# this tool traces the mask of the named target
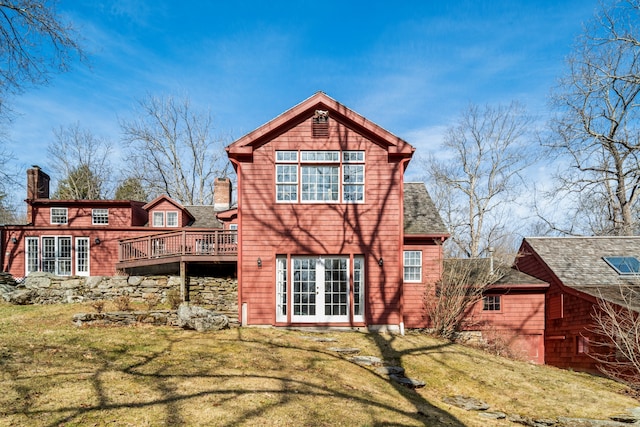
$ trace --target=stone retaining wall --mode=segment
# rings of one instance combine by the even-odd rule
[[[176,276],[102,276],[80,277],[76,276],[68,277],[56,276],[46,273],[33,273],[26,277],[24,283],[10,292],[15,295],[21,294],[20,301],[12,301],[18,303],[25,303],[48,304],[103,300],[112,300],[116,297],[125,295],[135,302],[144,302],[146,297],[153,294],[159,295],[163,302],[167,302],[167,293],[180,291],[180,278]],[[205,277],[189,277],[187,281],[189,300],[201,305],[208,306],[219,312],[228,313],[237,313],[237,279],[233,278]]]
[[[149,311],[114,312],[104,313],[79,313],[73,316],[73,323],[78,326],[89,325],[128,326],[141,323],[159,326],[178,326],[178,318],[175,310],[153,310]]]

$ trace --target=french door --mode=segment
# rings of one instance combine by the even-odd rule
[[[363,266],[362,257],[355,257],[352,267],[348,256],[336,256],[334,257],[291,257],[289,273],[287,275],[286,259],[280,258],[278,264],[278,293],[277,298],[278,320],[286,320],[286,313],[289,308],[291,315],[291,322],[298,323],[322,323],[358,321],[363,321],[363,305],[364,295]],[[292,297],[287,299],[287,293]],[[351,294],[354,300],[352,305]]]

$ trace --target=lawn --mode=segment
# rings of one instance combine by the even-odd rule
[[[0,302],[0,425],[59,426],[147,425],[224,426],[330,426],[439,425],[462,426],[511,425],[508,421],[493,421],[448,405],[441,400],[446,396],[462,394],[484,400],[494,410],[537,418],[564,416],[602,418],[640,406],[639,402],[622,394],[623,386],[602,378],[499,358],[471,348],[447,343],[422,334],[393,335],[352,332],[315,333],[266,328],[243,328],[203,333],[168,327],[75,327],[71,321],[73,313],[91,311],[89,305],[13,306]],[[377,356],[392,364],[404,367],[408,376],[426,382],[426,387],[414,390],[398,385],[369,367],[358,366],[329,347],[358,347],[361,355]],[[313,337],[334,338],[337,342],[318,342]]]

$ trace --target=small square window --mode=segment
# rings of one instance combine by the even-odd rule
[[[93,209],[92,212],[92,224],[95,225],[108,225],[109,221],[108,222],[109,214],[108,209]]]
[[[51,208],[51,224],[67,224],[68,222],[68,209],[66,208],[57,208],[53,207],[55,208]]]
[[[154,212],[153,215],[153,227],[164,227],[164,212]]]
[[[178,212],[167,212],[166,215],[166,226],[169,227],[178,227]]]
[[[497,296],[485,296],[483,299],[483,310],[486,311],[500,311],[501,309],[501,298],[498,294]]]

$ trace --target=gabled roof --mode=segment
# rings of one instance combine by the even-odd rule
[[[433,202],[428,193],[424,183],[410,183],[404,183],[404,229],[405,235],[447,236],[449,235],[446,227]]]
[[[186,212],[188,216],[190,216],[192,220],[195,219],[191,213],[183,206],[179,203],[168,196],[162,195],[157,197],[153,200],[142,207],[145,210],[149,211],[158,204],[163,201],[167,201],[181,211]]]
[[[338,102],[322,92],[318,92],[307,99],[229,145],[226,149],[230,158],[250,157],[254,149],[266,143],[300,123],[312,117],[316,110],[325,110],[329,112],[329,117],[340,122],[388,150],[390,156],[411,157],[415,150],[410,144]]]
[[[619,256],[633,256],[640,259],[640,237],[632,236],[622,237],[529,237],[524,239],[522,248],[527,244],[547,266],[563,285],[597,298],[601,297],[615,303],[620,303],[620,288],[628,286],[638,290],[640,296],[640,275],[621,275],[605,261],[602,257]]]
[[[548,283],[527,274],[505,265],[501,265],[496,261],[492,262],[491,258],[445,258],[443,265],[444,270],[460,277],[476,278],[482,281],[491,280],[491,283],[485,283],[489,289],[496,290],[503,290],[507,289],[516,290],[525,290],[543,292],[549,287]]]

